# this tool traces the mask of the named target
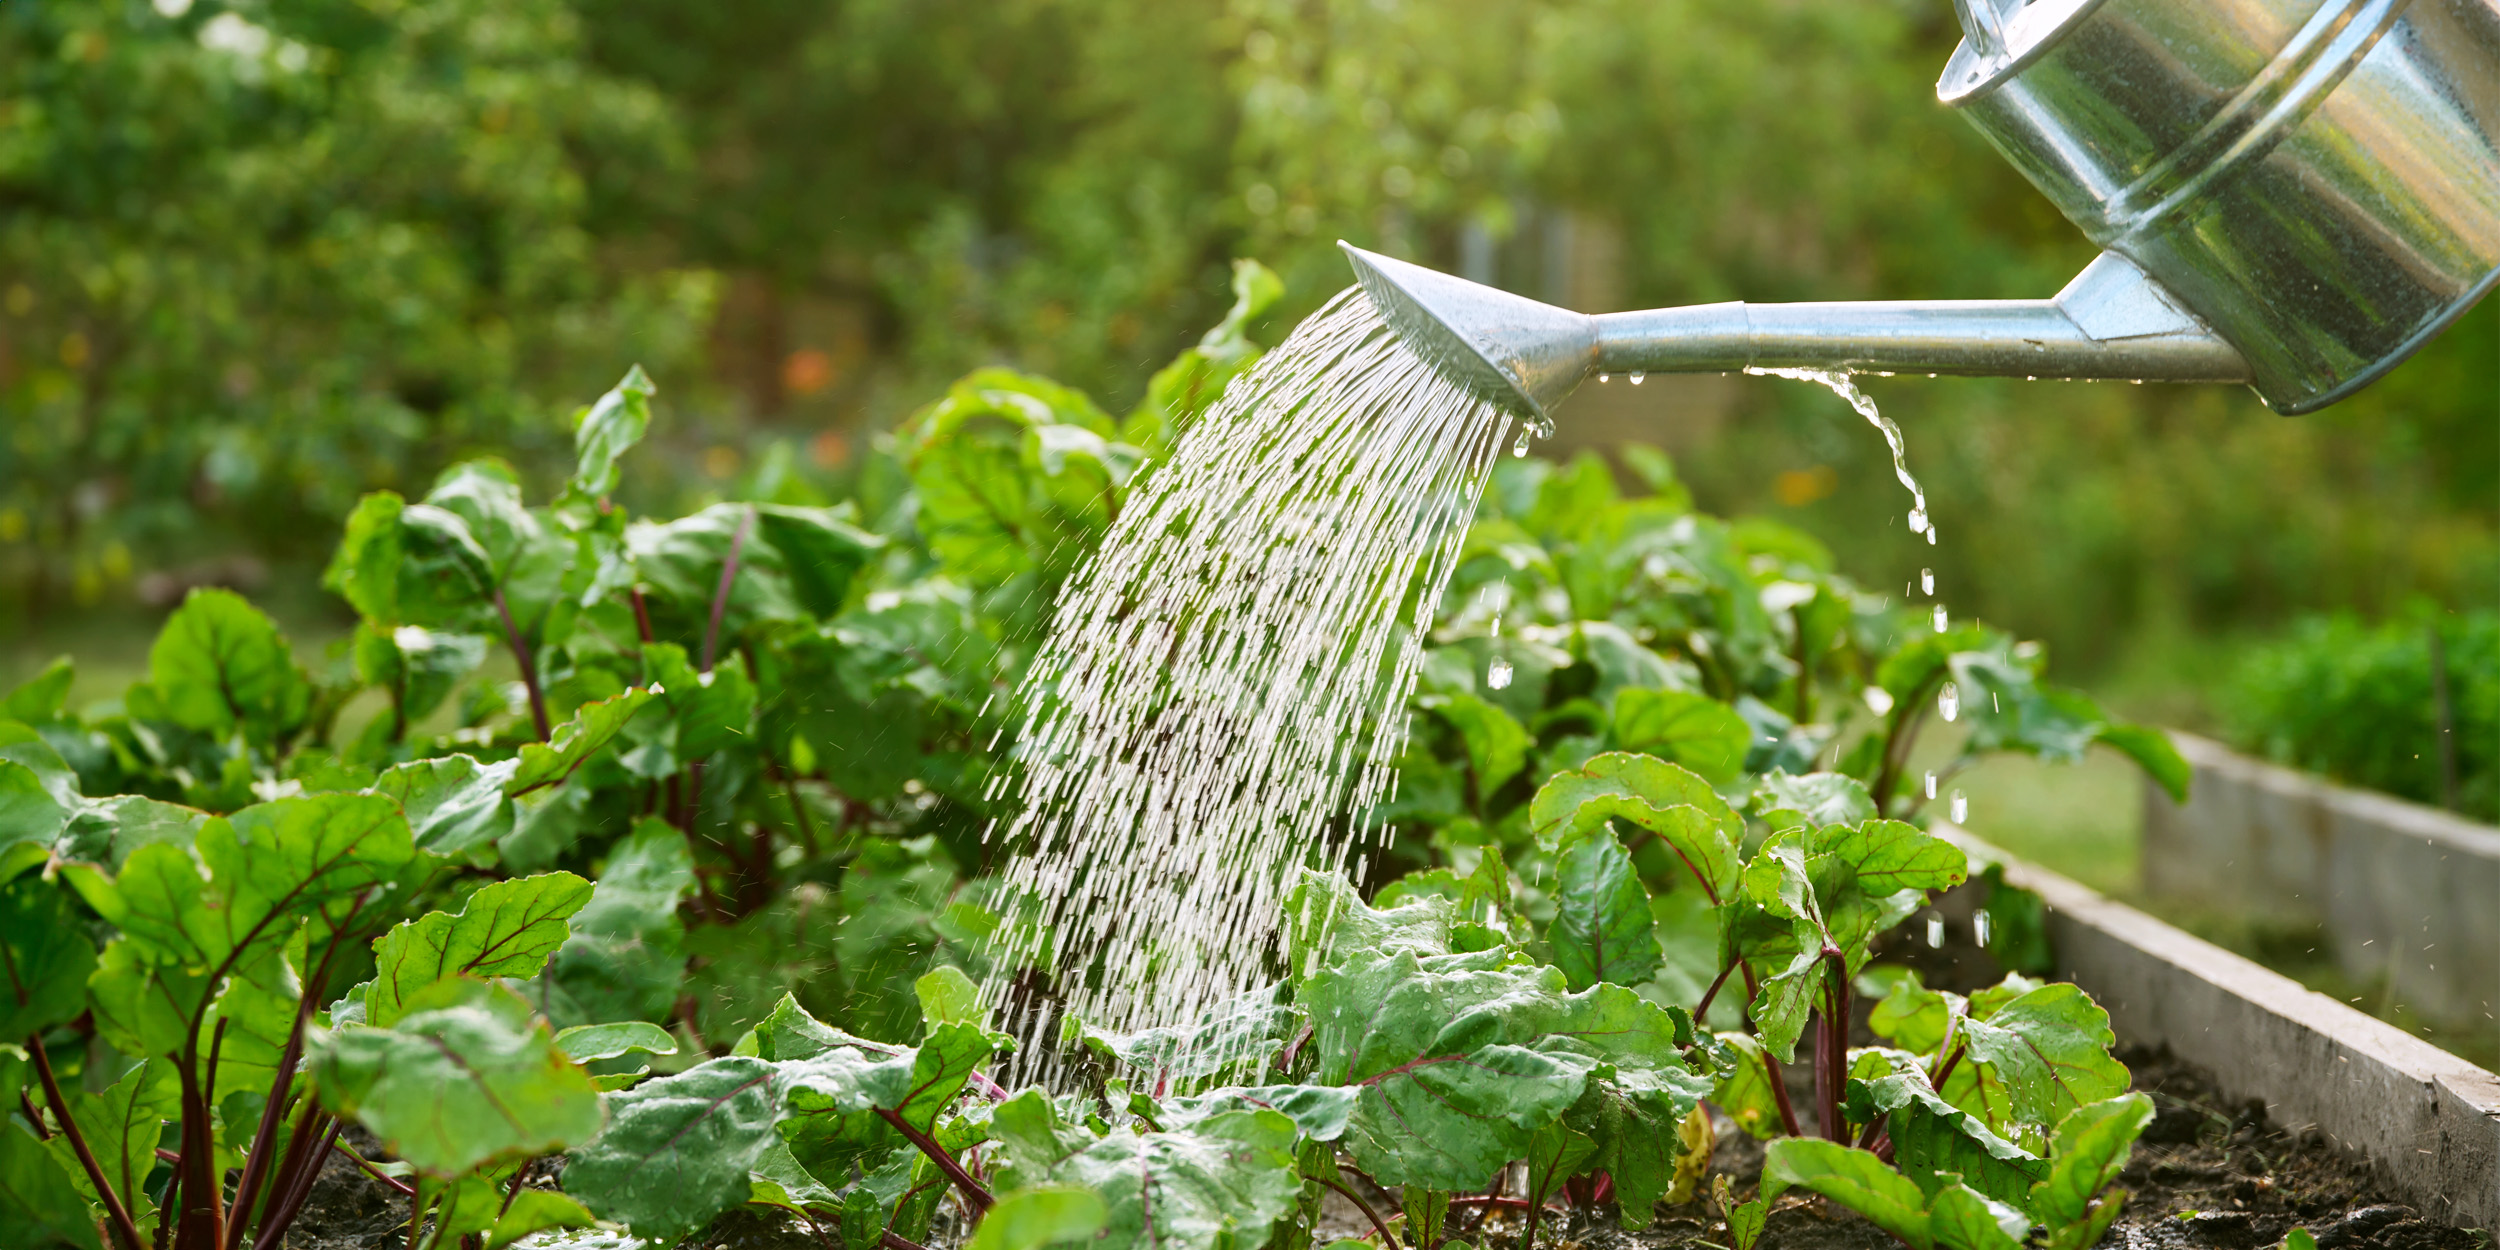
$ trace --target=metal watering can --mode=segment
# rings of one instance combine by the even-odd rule
[[[2103,252],[2051,300],[1715,304],[1589,316],[1343,245],[1363,286],[1395,330],[1446,373],[1487,399],[1539,421],[1592,372],[1718,372],[1777,367],[1877,372],[2248,383],[2274,411],[2298,415],[2340,401],[2392,369],[2500,283],[2500,0],[1955,0],[1964,35],[1937,85],[1940,102],[1959,110]]]

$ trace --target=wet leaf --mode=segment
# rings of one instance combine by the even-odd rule
[[[1109,1208],[1093,1190],[1075,1186],[1043,1186],[1003,1195],[984,1217],[964,1250],[1039,1250],[1053,1244],[1091,1240],[1109,1221]]]
[[[452,979],[406,1001],[407,1012],[389,1029],[353,1026],[336,1030],[315,1054],[310,1067],[324,1106],[372,1131],[393,1152],[433,1176],[457,1176],[484,1162],[550,1153],[591,1139],[602,1127],[601,1102],[588,1076],[555,1045],[552,1034],[523,999],[498,985]]]
[[[667,1031],[647,1022],[630,1021],[577,1026],[560,1031],[555,1036],[555,1043],[573,1062],[584,1063],[620,1057],[637,1050],[657,1055],[674,1055],[680,1050],[677,1042]]]
[[[634,687],[606,699],[582,705],[569,720],[554,728],[547,743],[526,743],[519,752],[517,771],[503,783],[506,795],[517,796],[562,782],[592,754],[611,740],[656,695],[647,687]]]
[[[2108,1054],[2115,1041],[2106,1012],[2071,983],[2054,983],[2028,992],[1983,1019],[1975,1017],[1963,1024],[1971,1056],[2002,1089],[2007,1103],[2001,1113],[2045,1131],[2059,1124],[2077,1108],[2122,1094],[2130,1084],[2127,1070]],[[1988,1113],[1990,1106],[1968,1108]]]
[[[1916,1072],[1848,1082],[1848,1118],[1861,1124],[1885,1117],[1899,1169],[1932,1198],[1949,1177],[1957,1177],[1987,1196],[2018,1205],[2027,1202],[2034,1184],[2049,1176],[2048,1164],[1991,1131],[1983,1119],[1954,1106],[1935,1093],[1923,1075]]]
[[[380,773],[372,788],[399,801],[417,846],[436,855],[453,855],[493,843],[512,832],[516,814],[504,788],[520,767],[517,759],[484,765],[464,753],[399,764]]]
[[[751,1173],[766,1152],[782,1145],[774,1125],[782,1110],[779,1065],[761,1058],[735,1056],[718,1059],[605,1096],[609,1124],[597,1137],[569,1154],[563,1177],[564,1188],[602,1218],[626,1224],[638,1236],[665,1244],[707,1226],[718,1213],[748,1199]]]
[[[1744,824],[1701,777],[1688,770],[1645,755],[1610,753],[1593,757],[1580,769],[1559,773],[1545,783],[1531,803],[1530,821],[1541,845],[1553,848],[1617,819],[1658,835],[1678,856],[1699,883],[1718,902],[1732,897],[1738,870],[1737,846]]]

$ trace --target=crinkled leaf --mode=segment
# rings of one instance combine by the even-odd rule
[[[1540,1207],[1570,1178],[1579,1173],[1597,1151],[1596,1142],[1556,1121],[1530,1134],[1526,1153],[1528,1201]]]
[[[1073,1015],[1065,1016],[1064,1040],[1078,1043],[1163,1081],[1199,1081],[1245,1066],[1253,1072],[1275,1055],[1291,1035],[1298,1021],[1291,1007],[1283,1001],[1283,985],[1253,989],[1209,1005],[1194,1021],[1123,1034],[1095,1028]]]
[[[454,1177],[486,1161],[550,1153],[591,1139],[601,1132],[602,1105],[589,1077],[564,1054],[527,1002],[497,984],[445,981],[407,1002],[407,1013],[391,1029],[353,1026],[334,1031],[313,1057],[311,1069],[324,1106],[372,1131],[392,1152],[429,1174]]]
[[[43,777],[30,768],[14,760],[0,759],[0,877],[13,876],[42,863],[55,840],[69,824],[72,812],[57,799]]]
[[[1924,1075],[1913,1072],[1848,1082],[1849,1118],[1862,1123],[1884,1116],[1895,1148],[1895,1164],[1931,1197],[1953,1174],[1985,1195],[2010,1203],[2025,1203],[2033,1185],[2048,1175],[2048,1164],[1991,1131],[1980,1117],[1953,1106],[1933,1091]]]
[[[140,946],[125,938],[105,947],[88,982],[88,995],[98,1032],[115,1049],[127,1055],[154,1056],[176,1053],[189,1041],[188,1026],[197,1016],[209,990],[206,968],[156,962],[142,957]]]
[[[149,844],[166,843],[188,849],[209,818],[206,812],[139,796],[126,795],[91,801],[72,819],[56,849],[61,859],[98,865],[114,874],[122,872],[131,853]]]
[[[1672,1067],[1649,1069],[1626,1067],[1599,1071],[1563,1121],[1592,1141],[1595,1150],[1588,1169],[1613,1176],[1625,1228],[1647,1227],[1656,1204],[1675,1190],[1680,1180],[1688,1180],[1695,1148],[1678,1132],[1713,1088],[1710,1079]],[[1699,1149],[1706,1159],[1707,1145]]]
[[[1415,897],[1390,908],[1375,908],[1363,902],[1347,879],[1337,874],[1304,870],[1284,905],[1289,972],[1299,981],[1349,960],[1382,958],[1402,951],[1424,956],[1449,953],[1454,907],[1448,899]]]
[[[1262,1244],[1276,1221],[1292,1210],[1302,1184],[1294,1169],[1295,1126],[1284,1114],[1262,1110],[1228,1112],[1208,1117],[1186,1129],[1141,1133],[1123,1126],[1081,1145],[1059,1125],[1047,1102],[1035,1099],[1001,1105],[1018,1107],[1015,1145],[1009,1148],[1015,1182],[1021,1186],[1047,1184],[1083,1187],[1101,1198],[1108,1218],[1091,1243],[1103,1250],[1202,1250]],[[1052,1160],[1052,1142],[1074,1147]]]
[[[747,1200],[752,1169],[766,1152],[782,1145],[774,1129],[784,1101],[776,1062],[733,1055],[604,1096],[609,1120],[603,1132],[567,1156],[563,1187],[602,1218],[628,1225],[638,1236],[665,1244],[707,1226],[718,1213]]]
[[[87,982],[96,965],[96,951],[61,887],[38,876],[28,876],[0,885],[0,970],[7,978],[0,986],[0,1038],[23,1039],[74,1020],[86,1010]]]
[[[1661,965],[1662,957],[1654,932],[1649,899],[1622,844],[1612,835],[1601,833],[1571,841],[1562,852],[1553,893],[1555,916],[1547,935],[1555,964],[1563,970],[1573,990],[1585,989],[1601,981],[1634,986],[1649,979]]]
[[[672,776],[689,764],[748,737],[752,731],[757,691],[740,664],[732,663],[701,673],[674,644],[656,643],[644,648],[643,660],[654,696],[624,728],[623,764],[637,776],[654,779]]]
[[[394,1024],[418,993],[449,977],[533,979],[570,936],[567,919],[583,908],[593,893],[593,883],[571,873],[558,872],[495,882],[470,895],[457,915],[436,911],[394,927],[374,943],[375,977],[366,992],[366,1024],[386,1028]]]
[[[517,759],[483,765],[465,753],[402,763],[382,772],[372,788],[398,801],[409,823],[415,845],[436,855],[452,855],[489,844],[512,833],[516,812],[504,789],[521,767]]]
[[[1617,752],[1594,756],[1580,768],[1556,774],[1539,791],[1530,805],[1530,822],[1541,845],[1552,848],[1611,819],[1621,819],[1657,834],[1676,851],[1706,890],[1722,901],[1731,896],[1737,872],[1736,846],[1743,833],[1743,821],[1698,774],[1646,755]],[[1678,811],[1693,808],[1703,820]]]
[[[925,974],[914,982],[915,995],[921,1005],[924,1033],[944,1024],[981,1024],[986,1017],[979,1000],[979,988],[959,969],[947,964]]]
[[[2020,996],[1983,1020],[1975,1018],[1963,1023],[1971,1058],[2002,1084],[2012,1117],[2044,1130],[2056,1126],[2079,1107],[2117,1096],[2129,1087],[2129,1072],[2108,1054],[2115,1041],[2106,1012],[2071,983],[2053,983]]]
[[[1298,1085],[1271,1085],[1252,1087],[1227,1087],[1200,1094],[1170,1099],[1160,1104],[1158,1123],[1167,1128],[1189,1127],[1215,1115],[1244,1110],[1269,1110],[1285,1115],[1309,1140],[1331,1142],[1341,1138],[1359,1095],[1359,1089],[1345,1086]]]

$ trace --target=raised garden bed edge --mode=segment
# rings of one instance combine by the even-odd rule
[[[2159,1047],[2210,1071],[2227,1095],[2260,1101],[2273,1121],[2297,1131],[2314,1131],[2363,1160],[2394,1190],[2428,1215],[2468,1228],[2500,1229],[2500,1076],[2250,961],[2008,853],[1959,829],[1939,828],[1979,861],[2002,862],[2007,881],[2043,896],[2059,976],[2081,985],[2106,1008],[2122,1041]]]

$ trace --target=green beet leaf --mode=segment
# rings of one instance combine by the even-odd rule
[[[130,855],[141,847],[161,842],[189,848],[210,816],[200,810],[138,796],[126,795],[90,801],[70,822],[55,850],[62,860],[101,866],[111,873],[121,873]]]
[[[986,1014],[981,1007],[978,988],[962,970],[948,964],[925,974],[914,982],[915,995],[921,1005],[924,1033],[944,1024],[982,1024]]]
[[[1745,721],[1729,706],[1703,694],[1676,690],[1635,688],[1622,691],[1615,700],[1612,730],[1613,744],[1622,749],[1655,756],[1676,763],[1717,784],[1732,782],[1740,776],[1754,735]]]
[[[1603,826],[1607,820],[1620,820],[1655,834],[1671,849],[1715,904],[1732,897],[1738,873],[1737,844],[1743,833],[1743,820],[1719,798],[1706,781],[1688,770],[1645,755],[1610,753],[1595,756],[1579,769],[1559,773],[1545,783],[1530,805],[1530,822],[1541,845],[1551,849]]]
[[[1359,1089],[1343,1086],[1301,1085],[1271,1085],[1252,1087],[1227,1087],[1164,1101],[1157,1107],[1157,1123],[1165,1128],[1187,1128],[1216,1115],[1245,1110],[1270,1110],[1287,1116],[1304,1137],[1314,1141],[1333,1142],[1342,1137],[1360,1094]]]
[[[46,1146],[12,1121],[0,1122],[0,1243],[32,1250],[68,1247],[77,1250],[101,1250],[96,1224],[69,1172]]]
[[[708,1225],[716,1215],[749,1198],[752,1172],[766,1153],[782,1145],[774,1126],[784,1108],[779,1064],[755,1057],[731,1056],[606,1095],[607,1128],[568,1155],[563,1187],[601,1218],[625,1224],[639,1237],[667,1244]]]
[[[681,647],[657,642],[643,649],[643,661],[654,697],[622,730],[625,745],[621,758],[628,770],[647,779],[668,778],[686,765],[752,736],[756,691],[742,664],[725,664],[707,672],[698,672]]]
[[[1872,1153],[1816,1138],[1789,1137],[1771,1142],[1766,1148],[1761,1190],[1764,1200],[1773,1201],[1792,1188],[1804,1188],[1848,1208],[1916,1250],[1930,1250],[1933,1245],[1925,1199],[1916,1185]]]
[[[1528,1201],[1540,1208],[1573,1176],[1579,1174],[1597,1152],[1596,1142],[1558,1122],[1541,1128],[1531,1135],[1526,1155]]]
[[[117,1050],[127,1055],[167,1055],[181,1050],[189,1039],[188,1027],[204,1005],[211,988],[206,969],[176,961],[159,963],[143,955],[141,945],[125,938],[106,945],[86,986],[98,1033]]]
[[[1054,1184],[1003,1195],[982,1220],[964,1250],[1039,1250],[1051,1244],[1089,1241],[1108,1224],[1110,1212],[1102,1198],[1091,1189]]]
[[[602,746],[606,746],[655,695],[654,690],[637,686],[606,699],[582,705],[568,721],[555,727],[546,743],[529,743],[520,748],[518,769],[504,783],[505,794],[515,797],[560,783]]]
[[[2018,1250],[2030,1229],[2031,1219],[2017,1208],[1994,1200],[1965,1185],[1948,1183],[1941,1186],[1932,1197],[1928,1213],[1930,1234],[1937,1250]]]
[[[70,824],[74,809],[61,803],[42,775],[16,760],[0,759],[0,877],[14,876],[43,863],[54,841]]]
[[[164,1059],[151,1059],[134,1068],[100,1095],[71,1089],[70,1110],[89,1149],[111,1187],[137,1219],[152,1213],[145,1184],[157,1164],[155,1151],[165,1130],[165,1122],[179,1115],[179,1087],[172,1065]],[[52,1144],[78,1193],[90,1202],[101,1202],[90,1180],[65,1137],[56,1137]]]
[[[1965,1066],[1978,1066],[1971,1088],[1980,1106],[1956,1097],[1956,1104],[1985,1115],[2000,1131],[2017,1122],[2044,1132],[2055,1127],[2077,1108],[2122,1094],[2131,1080],[2126,1069],[2108,1054],[2115,1041],[2106,1012],[2072,983],[2054,983],[2027,992],[1983,1018],[1975,1016],[1961,1025],[1970,1051]],[[1957,1092],[1951,1084],[1945,1092],[1949,1098]]]
[[[657,388],[637,363],[610,390],[576,416],[574,429],[576,466],[567,488],[573,493],[594,499],[612,493],[620,478],[617,461],[643,439],[651,420],[650,400]]]
[[[1429,695],[1416,701],[1418,705],[1441,716],[1459,732],[1471,770],[1476,800],[1480,806],[1488,802],[1492,794],[1524,768],[1529,751],[1535,746],[1535,738],[1507,712],[1471,694]]]
[[[577,1064],[621,1057],[637,1050],[663,1056],[678,1053],[679,1045],[667,1031],[647,1022],[629,1021],[577,1026],[560,1031],[555,1036],[556,1046]]]
[[[1793,828],[1859,824],[1879,814],[1863,783],[1841,773],[1813,773],[1796,777],[1777,770],[1761,779],[1753,793],[1753,807],[1775,831]]]
[[[1428,897],[1410,898],[1391,908],[1375,908],[1364,902],[1344,876],[1305,869],[1283,906],[1289,971],[1298,985],[1325,969],[1347,962],[1382,958],[1402,951],[1422,955],[1448,954],[1455,911],[1451,900]]]
[[[55,658],[34,676],[15,686],[0,702],[0,718],[31,724],[46,722],[61,717],[75,674],[74,663],[67,655]]]
[[[2126,1165],[2133,1144],[2154,1115],[2152,1100],[2140,1093],[2130,1093],[2077,1108],[2058,1126],[2051,1152],[2049,1175],[2031,1190],[2029,1208],[2050,1231],[2045,1244],[2048,1250],[2083,1250],[2096,1244],[2123,1207],[2127,1194],[2107,1189]]]
[[[554,1044],[552,1034],[526,1001],[498,985],[451,979],[406,1002],[406,1012],[391,1029],[353,1026],[337,1030],[318,1049],[310,1066],[325,1107],[373,1132],[389,1149],[424,1172],[441,1177],[457,1176],[487,1161],[549,1153],[590,1139],[601,1130],[601,1103],[589,1077]]]
[[[1646,1068],[1616,1066],[1601,1070],[1587,1085],[1581,1099],[1568,1110],[1562,1122],[1592,1141],[1595,1151],[1588,1169],[1611,1174],[1619,1199],[1621,1220],[1627,1229],[1647,1227],[1656,1204],[1673,1190],[1685,1148],[1677,1128],[1713,1090],[1710,1079],[1675,1067]]]
[[[31,875],[0,885],[0,969],[8,978],[0,990],[0,1039],[23,1039],[74,1020],[87,1009],[87,981],[97,965],[97,953],[60,886]]]
[[[1078,1186],[1100,1197],[1107,1211],[1103,1228],[1091,1244],[1103,1250],[1208,1250],[1265,1243],[1272,1225],[1292,1211],[1302,1186],[1294,1167],[1295,1126],[1285,1115],[1263,1109],[1215,1114],[1183,1130],[1139,1132],[1129,1127],[1114,1128],[1099,1138],[1064,1123],[1039,1091],[1030,1091],[994,1110],[995,1129],[1009,1162],[1009,1178],[1018,1186]]]
[[[435,855],[454,855],[493,843],[514,831],[515,809],[504,788],[520,767],[517,759],[484,765],[464,753],[400,764],[381,772],[372,788],[398,801],[410,826],[415,845]]]
[[[150,651],[150,685],[166,718],[183,727],[220,737],[240,729],[255,744],[271,745],[303,724],[310,709],[311,687],[294,665],[289,645],[272,620],[239,596],[221,589],[197,589],[169,617]]]
[[[448,977],[534,979],[571,934],[567,920],[590,900],[593,884],[571,873],[557,872],[493,883],[471,895],[457,916],[437,911],[396,926],[374,943],[375,978],[365,992],[366,1024],[386,1029],[402,1017],[409,1000]]]
[[[1582,990],[1600,982],[1637,986],[1658,971],[1664,959],[1656,938],[1649,898],[1635,873],[1628,853],[1614,835],[1602,833],[1573,840],[1563,850],[1554,891],[1555,916],[1547,934],[1555,964],[1563,970],[1573,990]]]
[[[2019,1205],[2028,1202],[2033,1185],[2049,1175],[2048,1164],[1991,1131],[1982,1119],[1947,1102],[1929,1086],[1923,1074],[1913,1072],[1848,1082],[1848,1117],[1861,1124],[1885,1117],[1899,1169],[1931,1197],[1953,1175],[1988,1197]]]
[[[1212,1004],[1187,1023],[1121,1034],[1093,1027],[1072,1014],[1063,1019],[1063,1043],[1075,1043],[1131,1067],[1158,1084],[1201,1082],[1230,1074],[1251,1078],[1280,1051],[1298,1026],[1299,1018],[1283,1000],[1283,985],[1256,988]]]

